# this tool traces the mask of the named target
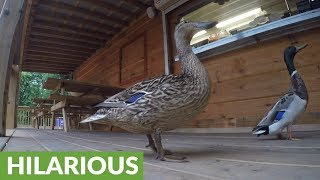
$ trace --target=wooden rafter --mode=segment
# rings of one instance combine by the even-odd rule
[[[89,30],[84,30],[80,28],[75,28],[71,26],[67,25],[62,25],[58,23],[51,23],[50,21],[36,20],[32,28],[36,28],[46,30],[53,30],[58,32],[62,32],[75,34],[88,37],[90,38],[94,38],[103,40],[106,39],[106,34],[104,34],[97,32]]]
[[[79,7],[74,6],[63,2],[55,2],[51,0],[41,0],[41,4],[38,5],[47,8],[54,9],[54,11],[68,11],[73,14],[76,15],[76,14],[85,18],[86,19],[90,19],[99,23],[106,24],[114,24],[118,26],[119,27],[123,27],[128,25],[128,21],[126,20],[122,20],[119,18],[115,18],[99,12],[95,12],[91,10]]]
[[[96,6],[101,7],[108,10],[118,14],[125,17],[130,20],[134,19],[134,16],[135,14],[122,8],[112,4],[106,2],[101,0],[77,0],[80,2],[84,2],[92,4]]]
[[[56,65],[52,65],[51,64],[50,69],[67,70],[73,70],[77,67],[69,67],[57,64]],[[42,65],[34,64],[24,64],[24,68],[30,68],[28,67],[32,68],[45,69],[48,67]]]
[[[39,59],[47,59],[51,61],[52,61],[56,60],[61,62],[65,61],[74,62],[79,62],[79,63],[83,62],[82,60],[72,59],[60,57],[56,57],[48,55],[31,54],[26,53],[26,58],[29,58],[34,59],[32,58]]]
[[[93,21],[91,21],[87,19],[81,18],[71,15],[65,14],[65,13],[45,11],[43,10],[37,10],[35,14],[37,20],[38,19],[44,19],[49,20],[55,22],[67,24],[75,26],[79,26],[84,28],[109,34],[113,34],[120,30],[120,28],[115,26],[97,23]]]
[[[27,62],[22,63],[22,69],[28,71],[59,73],[68,73],[72,71],[90,57],[94,53],[109,41],[133,20],[143,13],[149,5],[146,1],[126,0],[122,0],[112,3],[105,0],[77,0],[73,1],[65,0],[27,0],[32,2],[29,19],[25,26],[26,30],[25,37],[25,47],[23,51],[23,60]]]
[[[43,45],[45,47],[64,47],[65,49],[77,51],[81,51],[89,53],[93,53],[95,50],[96,49],[88,48],[81,47],[70,45],[69,45],[65,43],[60,44],[60,42],[58,41],[51,41],[39,39],[29,39],[31,45]]]
[[[37,31],[33,31],[32,30],[31,35],[36,36],[47,37],[56,39],[69,41],[73,42],[89,44],[99,46],[104,43],[102,42],[104,41],[97,41],[93,39],[84,38],[80,38],[71,36],[68,36],[65,34],[42,32]]]
[[[106,40],[104,39],[91,37],[85,36],[75,33],[63,32],[55,30],[49,29],[44,29],[36,27],[33,27],[32,30],[35,33],[41,33],[45,34],[49,36],[57,36],[64,37],[68,38],[77,39],[80,41],[91,42],[96,42],[96,44],[100,44]]]
[[[31,14],[32,5],[33,1],[31,0],[27,0],[26,5],[26,9],[24,17],[23,27],[22,32],[22,37],[20,51],[21,56],[20,57],[20,61],[19,59],[20,65],[23,62],[24,58],[23,53],[25,49],[27,49],[26,43],[27,45],[26,39],[27,39],[30,28],[31,21],[32,17],[30,16]]]
[[[67,74],[73,71],[64,71],[52,69],[45,69],[29,68],[22,68],[22,71],[31,72],[47,73],[52,73],[56,74],[54,73],[61,74]]]
[[[62,55],[68,57],[66,56],[71,56],[76,57],[81,59],[85,59],[89,57],[87,54],[76,53],[72,53],[69,51],[59,50],[55,49],[54,51],[54,49],[50,49],[45,47],[37,48],[39,47],[33,47],[33,46],[28,48],[28,52],[41,53],[45,53],[55,55]]]
[[[55,62],[45,62],[41,61],[43,62],[39,61],[30,61],[26,62],[22,65],[27,65],[25,66],[32,65],[36,65],[34,64],[38,65],[42,65],[40,66],[46,65],[51,67],[54,66],[58,65],[59,66],[69,67],[74,68],[78,66],[78,64],[63,64]]]
[[[62,61],[58,59],[43,59],[31,57],[27,57],[26,60],[31,63],[39,63],[44,64],[55,63],[59,63],[63,64],[62,63],[66,65],[77,65],[81,64],[81,62],[67,61]],[[27,63],[26,61],[25,63]]]
[[[141,9],[142,10],[146,10],[149,6],[140,2],[141,1],[133,0],[123,0],[127,3],[133,5]]]
[[[45,25],[53,25],[57,27],[71,29],[78,31],[78,30],[82,31],[81,30],[88,32],[92,34],[98,33],[103,37],[107,37],[111,35],[111,33],[106,31],[102,29],[100,29],[95,26],[91,27],[86,25],[85,27],[84,24],[80,23],[76,23],[69,19],[69,21],[65,21],[62,19],[57,19],[57,18],[45,15],[39,15],[35,21],[45,21],[48,23],[42,23]]]
[[[35,40],[39,40],[43,42],[49,42],[56,43],[58,45],[64,45],[71,46],[76,48],[80,48],[97,49],[101,47],[102,46],[97,45],[93,45],[88,43],[80,43],[76,41],[67,40],[54,38],[43,36],[38,36],[40,35],[34,36],[36,35],[30,35],[30,39]]]
[[[30,55],[42,55],[55,57],[60,58],[58,57],[65,58],[66,58],[74,60],[82,59],[86,59],[86,57],[79,56],[76,54],[69,54],[65,55],[54,52],[38,51],[33,50],[29,48],[27,52],[26,53]]]
[[[82,57],[89,57],[91,54],[87,52],[84,52],[80,50],[73,49],[69,49],[57,46],[44,46],[40,44],[40,45],[35,43],[29,46],[29,49],[36,51],[54,52],[56,53],[63,54],[77,54]]]
[[[33,68],[41,70],[51,69],[65,71],[70,71],[74,70],[74,68],[68,67],[63,67],[57,66],[53,67],[41,66],[34,65],[30,66],[29,65],[25,65],[23,69]]]
[[[49,73],[56,73],[61,74],[59,73],[67,74],[73,71],[75,70],[73,69],[67,70],[65,69],[46,68],[39,68],[33,67],[31,68],[22,68],[22,71],[33,72]]]

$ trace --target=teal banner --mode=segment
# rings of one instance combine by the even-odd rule
[[[63,180],[75,178],[78,180],[125,180],[129,179],[138,180],[143,179],[143,152],[0,152],[0,179],[5,180],[30,180],[28,179],[37,180],[52,180]]]

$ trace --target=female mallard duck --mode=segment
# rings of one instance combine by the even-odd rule
[[[190,45],[190,41],[195,33],[201,30],[210,28],[216,25],[216,22],[208,22],[204,23],[188,22],[182,21],[175,27],[175,38],[178,56],[177,56],[181,62],[182,74],[178,75],[166,75],[148,80],[138,83],[115,95],[109,98],[96,106],[101,108],[92,116],[82,121],[81,123],[99,121],[103,120],[110,122],[114,125],[122,128],[128,131],[136,133],[142,133],[147,135],[149,141],[149,145],[157,154],[157,159],[163,160],[169,151],[165,151],[162,146],[161,139],[161,133],[164,131],[172,130],[185,124],[204,109],[208,102],[211,86],[208,74],[195,54],[194,54]]]
[[[291,77],[292,86],[290,90],[286,94],[282,96],[268,113],[261,121],[251,132],[259,137],[261,135],[281,135],[281,131],[287,126],[288,139],[293,140],[291,132],[292,125],[299,116],[305,111],[308,101],[308,93],[304,82],[300,76],[295,68],[293,60],[294,60],[294,57],[299,51],[307,46],[307,44],[300,46],[290,46],[285,49],[284,54],[284,60],[286,64],[289,74]]]

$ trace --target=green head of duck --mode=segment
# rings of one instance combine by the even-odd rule
[[[308,44],[305,44],[301,45],[294,45],[287,47],[284,51],[284,60],[285,62],[290,75],[292,75],[292,74],[296,69],[294,65],[294,58],[297,53],[301,50],[308,46]]]

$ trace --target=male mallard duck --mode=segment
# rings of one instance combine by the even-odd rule
[[[149,141],[149,145],[157,154],[157,159],[165,160],[165,155],[170,151],[165,151],[162,146],[161,139],[161,133],[165,131],[172,130],[185,124],[204,109],[208,102],[211,86],[208,74],[197,57],[193,52],[190,43],[193,35],[199,31],[210,28],[216,25],[216,22],[188,22],[182,21],[175,27],[175,38],[178,56],[177,56],[181,62],[182,75],[166,75],[148,80],[138,83],[115,95],[107,99],[103,102],[97,105],[100,109],[92,116],[82,121],[82,123],[98,121],[104,120],[110,122],[114,125],[122,128],[128,131],[136,133],[142,133],[147,135]],[[166,156],[168,159],[171,156]]]
[[[291,78],[292,86],[290,90],[286,94],[282,96],[268,113],[261,121],[251,132],[259,137],[261,135],[281,135],[281,131],[287,126],[288,139],[293,140],[291,131],[292,129],[292,125],[299,116],[305,111],[308,101],[308,93],[304,82],[300,76],[295,68],[293,60],[295,56],[299,51],[307,46],[307,44],[300,46],[290,46],[285,49],[284,54],[284,60],[286,64],[289,74]]]

